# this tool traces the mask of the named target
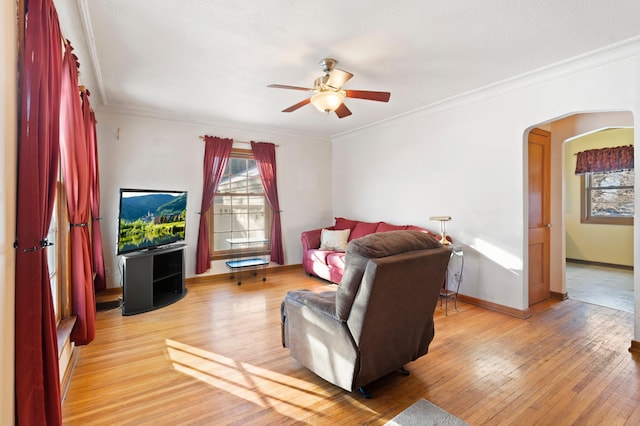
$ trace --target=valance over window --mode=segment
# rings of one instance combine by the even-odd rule
[[[575,174],[577,175],[594,172],[610,172],[628,170],[634,170],[634,145],[597,149],[588,150],[577,153],[577,157]]]

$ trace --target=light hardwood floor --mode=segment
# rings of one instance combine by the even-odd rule
[[[412,375],[392,374],[368,386],[374,398],[366,401],[359,393],[348,393],[326,382],[299,365],[280,344],[280,302],[288,290],[304,288],[323,291],[328,286],[297,269],[269,274],[267,282],[246,279],[240,287],[233,282],[190,284],[188,296],[173,305],[148,313],[123,318],[118,310],[98,312],[96,341],[81,349],[63,407],[63,423],[69,425],[165,425],[362,424],[381,425],[422,397],[473,425],[583,424],[606,425],[640,425],[640,355],[628,352],[633,330],[633,314],[571,300],[542,302],[532,307],[532,318],[522,320],[459,302],[459,312],[436,308],[436,336],[427,355],[406,366]]]

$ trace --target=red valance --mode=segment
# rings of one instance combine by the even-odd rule
[[[575,174],[583,174],[593,172],[610,172],[628,170],[634,170],[634,145],[588,150],[577,153],[577,157]]]

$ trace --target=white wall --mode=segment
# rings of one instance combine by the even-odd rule
[[[195,257],[200,206],[202,192],[204,144],[198,137],[205,134],[247,142],[251,141],[272,142],[280,146],[276,150],[279,193],[282,216],[285,264],[301,264],[300,232],[332,223],[331,184],[331,145],[329,141],[287,134],[278,134],[255,130],[220,128],[148,118],[104,108],[96,108],[100,168],[102,228],[105,254],[105,264],[108,269],[108,287],[121,286],[116,247],[118,208],[118,193],[120,188],[139,188],[188,191],[186,238],[188,246],[186,252],[186,276],[195,276]],[[250,148],[249,144],[240,144],[239,148]]]
[[[15,236],[16,156],[17,124],[16,99],[16,61],[17,53],[16,20],[17,12],[15,2],[7,1],[0,4],[0,37],[3,41],[3,47],[0,51],[0,119],[0,155],[4,161],[0,177],[0,301],[1,305],[0,312],[0,376],[0,425],[10,425],[14,423],[14,345],[15,257],[13,243]]]
[[[363,130],[336,136],[333,140],[333,165],[334,175],[333,198],[335,215],[370,220],[385,220],[396,223],[409,223],[436,228],[426,220],[430,215],[447,214],[453,217],[447,228],[449,234],[465,247],[465,273],[461,292],[469,296],[521,310],[528,308],[527,275],[527,228],[526,135],[530,128],[577,112],[627,110],[637,114],[640,110],[640,41],[634,40],[626,44],[496,85],[402,116]],[[636,341],[640,335],[640,317],[636,311]],[[638,227],[635,227],[635,254],[639,253]],[[636,288],[636,305],[639,299],[640,289]]]

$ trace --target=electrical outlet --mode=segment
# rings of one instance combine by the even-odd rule
[[[105,267],[105,275],[110,276],[111,274],[111,268],[106,266]]]

